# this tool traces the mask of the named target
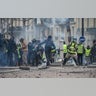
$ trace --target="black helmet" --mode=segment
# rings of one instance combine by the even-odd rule
[[[96,43],[96,40],[93,40],[93,43]]]
[[[24,40],[24,38],[22,38],[21,37],[20,42],[23,42]]]
[[[65,41],[62,43],[65,44]]]
[[[40,40],[37,40],[37,43],[40,43]]]
[[[30,44],[31,44],[31,42],[27,43]]]
[[[33,39],[32,42],[36,42],[36,39]]]
[[[48,39],[52,39],[52,36],[50,35],[49,34]]]
[[[90,46],[88,44],[87,49],[90,49]]]

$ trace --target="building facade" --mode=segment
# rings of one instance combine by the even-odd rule
[[[86,38],[85,45],[88,46],[86,45],[91,45],[92,47],[92,41],[95,39],[96,35],[96,18],[84,18],[84,37]],[[73,24],[70,25],[71,32],[71,36],[77,39],[77,43],[79,40],[79,39],[82,35],[82,18],[73,18],[73,22],[72,20]]]

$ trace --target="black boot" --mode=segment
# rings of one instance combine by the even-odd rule
[[[64,66],[68,60],[68,58],[65,58],[62,64]]]
[[[73,60],[74,60],[76,65],[78,65],[78,63],[76,59],[74,57]]]

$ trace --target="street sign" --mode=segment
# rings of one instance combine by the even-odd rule
[[[81,42],[85,42],[85,36],[84,38],[83,36],[79,38],[80,43]]]

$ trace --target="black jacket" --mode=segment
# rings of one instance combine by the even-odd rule
[[[91,50],[91,54],[92,56],[96,56],[96,44],[92,46]]]

